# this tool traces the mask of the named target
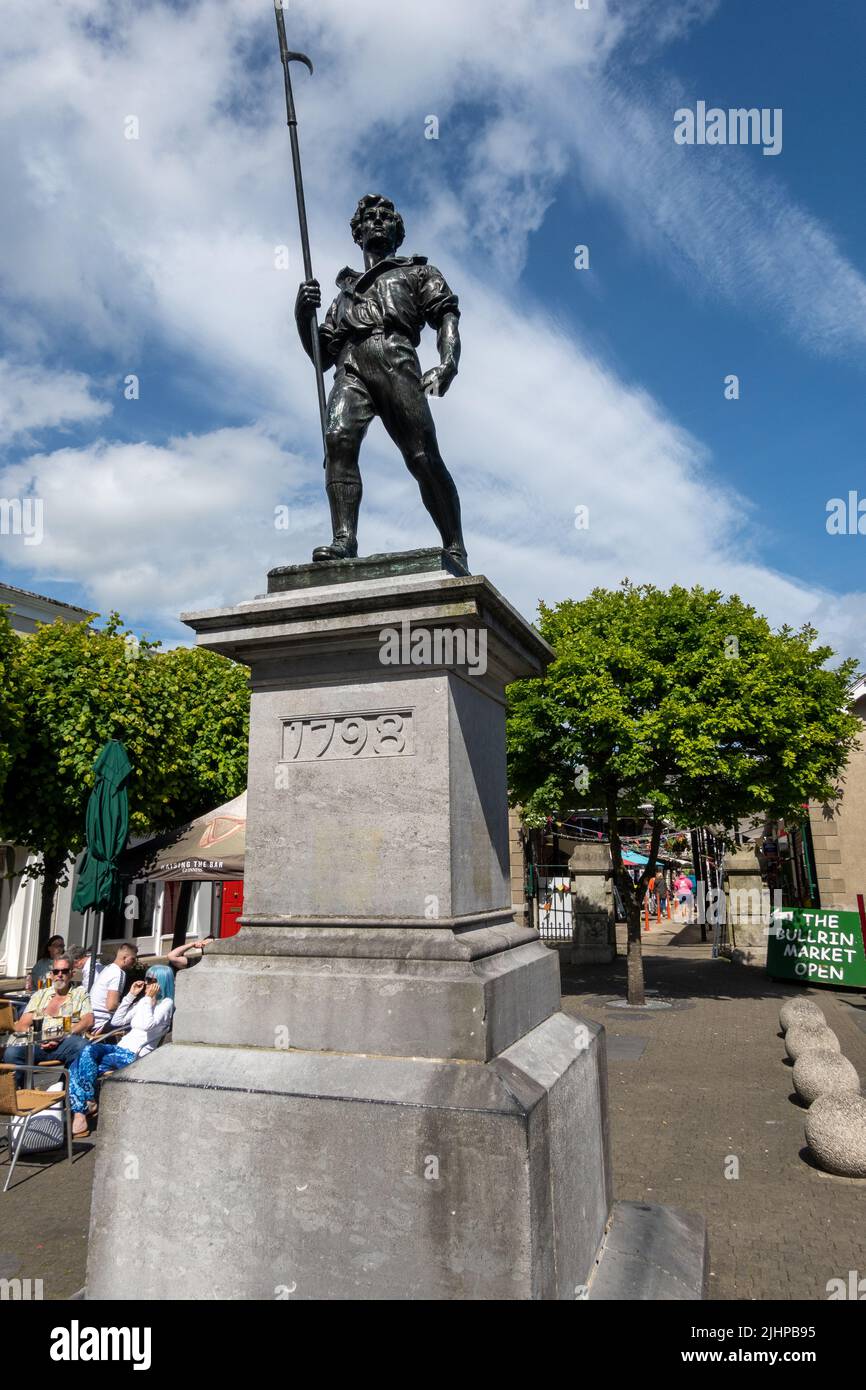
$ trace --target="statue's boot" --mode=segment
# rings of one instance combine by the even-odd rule
[[[422,500],[440,532],[445,552],[455,560],[469,574],[467,553],[462,532],[460,501],[456,486],[444,465],[437,476],[425,478],[421,485]]]
[[[314,562],[329,561],[355,558],[358,552],[357,535],[358,518],[362,492],[361,483],[329,482],[326,487],[332,519],[333,539],[331,544],[317,547],[313,552],[312,558]]]
[[[470,573],[468,565],[468,556],[465,548],[462,543],[457,545],[452,545],[445,548],[447,554],[452,557],[465,572],[467,575]]]

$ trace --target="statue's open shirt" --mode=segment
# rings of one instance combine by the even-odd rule
[[[346,267],[337,278],[339,293],[330,308],[320,331],[324,368],[345,366],[348,353],[353,345],[376,333],[387,337],[396,335],[417,348],[425,323],[437,330],[445,314],[459,315],[458,301],[439,270],[421,256],[403,257],[394,256],[385,259],[369,270],[361,272]]]

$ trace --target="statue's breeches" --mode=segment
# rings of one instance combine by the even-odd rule
[[[328,402],[327,433],[328,481],[355,481],[358,476],[358,458],[361,443],[372,420],[379,417],[413,473],[423,472],[427,466],[437,470],[442,466],[438,448],[435,426],[427,398],[421,386],[421,369],[417,354],[409,342],[398,335],[373,334],[361,342],[352,345],[341,361]]]

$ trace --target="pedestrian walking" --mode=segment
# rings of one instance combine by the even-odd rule
[[[674,881],[674,894],[680,919],[685,922],[690,922],[692,918],[692,911],[694,896],[691,879],[681,870]]]

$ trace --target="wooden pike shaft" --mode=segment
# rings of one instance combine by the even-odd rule
[[[295,61],[303,62],[312,74],[314,65],[306,55],[289,50],[286,36],[283,0],[275,0],[275,10],[284,78],[287,113],[287,123],[289,128],[305,278],[308,282],[314,278],[312,265],[296,113],[290,73],[290,62]],[[311,326],[312,348],[316,376],[323,447],[326,451],[326,397],[319,331],[318,318],[314,311]]]

